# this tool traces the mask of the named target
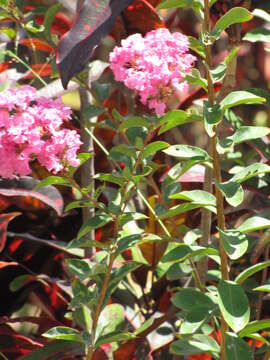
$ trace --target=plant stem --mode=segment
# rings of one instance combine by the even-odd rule
[[[93,139],[86,130],[87,124],[90,119],[85,116],[85,110],[88,105],[92,102],[91,94],[89,94],[86,88],[80,87],[80,97],[81,107],[80,111],[81,121],[81,138],[83,143],[82,147],[82,151],[88,153],[94,153]],[[89,195],[93,198],[95,193],[94,180],[95,171],[94,164],[94,156],[93,156],[85,162],[81,168],[81,183],[82,187],[86,187],[89,185],[89,181],[91,181],[92,185]],[[82,210],[82,217],[83,223],[95,215],[95,207],[84,207]],[[92,254],[92,249],[88,247],[85,251],[85,256],[89,258]],[[95,239],[95,230],[92,230],[87,236],[88,239]],[[89,73],[86,80],[89,81]]]
[[[212,66],[212,62],[211,43],[205,45],[206,57],[206,63],[207,65],[206,72],[208,84],[208,99],[211,107],[215,102],[215,96],[213,83],[211,75],[210,70]],[[220,160],[219,155],[217,151],[217,141],[216,128],[215,130],[215,135],[211,139],[211,151],[213,159],[213,165],[215,181],[218,182],[222,182],[220,164]],[[215,187],[217,206],[217,210],[218,226],[221,230],[225,230],[225,221],[224,210],[223,195],[216,185]],[[221,240],[219,242],[219,246],[221,262],[221,273],[223,281],[229,279],[228,265],[227,256],[224,250]],[[223,317],[221,315],[221,337],[220,360],[226,360],[225,347],[225,335],[228,327]],[[210,11],[209,0],[204,0],[204,30],[206,38],[211,29],[210,20]]]
[[[93,319],[92,331],[91,335],[92,339],[91,345],[88,349],[87,355],[86,356],[86,360],[92,360],[95,348],[95,341],[96,333],[99,317],[101,313],[103,305],[103,304],[106,294],[112,269],[114,260],[115,260],[115,252],[114,252],[110,254],[109,262],[107,272],[106,272],[103,284],[98,300]],[[116,220],[117,226],[116,224],[117,232],[118,234],[118,220]]]
[[[270,345],[267,349],[266,353],[263,359],[264,360],[269,360],[270,356]]]
[[[210,105],[213,106],[215,102],[215,98],[214,89],[213,83],[210,71],[212,64],[211,44],[205,46],[206,52],[206,61],[208,68],[206,69],[208,85],[208,97]],[[220,160],[219,155],[217,151],[217,135],[215,134],[211,139],[211,151],[213,159],[213,167],[214,177],[217,182],[222,182],[220,164]],[[215,187],[217,204],[217,208],[218,226],[221,230],[225,230],[225,221],[224,210],[223,195],[216,185]],[[227,256],[222,245],[221,240],[220,243],[221,268],[222,278],[228,280],[229,278]],[[204,23],[205,31],[208,32],[210,31],[210,17],[209,0],[204,0]],[[216,133],[216,127],[215,130]]]
[[[204,208],[202,208],[201,213],[201,228],[202,236],[200,241],[200,245],[203,246],[207,246],[209,243],[210,238],[211,234],[211,225],[212,215],[210,211]],[[208,165],[205,169],[204,182],[203,186],[203,190],[207,192],[212,193],[212,176],[213,178],[212,170]],[[208,264],[208,258],[206,257],[199,261],[197,266],[200,274],[201,282],[204,285],[206,281],[207,276]]]

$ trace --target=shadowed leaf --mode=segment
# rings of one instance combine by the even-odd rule
[[[23,197],[23,204],[19,205],[25,205],[27,210],[30,203],[32,208],[37,208],[37,205],[34,206],[33,199],[36,199],[49,206],[55,210],[59,216],[63,211],[63,200],[62,196],[58,190],[52,186],[48,186],[38,190],[34,190],[37,185],[40,181],[30,177],[26,176],[18,179],[0,179],[0,194],[12,198],[11,201],[12,202],[14,198]],[[17,198],[15,204],[18,205]],[[20,208],[24,209],[24,207],[19,206]]]

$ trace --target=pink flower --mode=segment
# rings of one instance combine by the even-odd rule
[[[162,28],[148,32],[144,38],[139,34],[132,35],[121,41],[121,47],[116,47],[110,55],[110,67],[114,74],[116,80],[124,82],[127,87],[136,91],[140,97],[141,102],[150,108],[155,110],[158,115],[162,115],[166,110],[168,101],[176,91],[183,90],[187,85],[183,78],[186,73],[191,71],[196,58],[192,55],[188,53],[189,47],[189,42],[186,36],[178,32],[172,34],[168,29]]]
[[[27,85],[20,88],[13,88],[0,92],[0,156],[2,160],[0,163],[0,176],[4,178],[12,178],[17,175],[22,176],[31,173],[31,169],[29,164],[32,159],[38,159],[41,164],[54,173],[61,171],[69,164],[73,166],[79,166],[79,161],[77,157],[77,152],[81,145],[79,134],[76,131],[63,128],[64,122],[69,121],[71,117],[71,109],[63,104],[60,100],[54,100],[43,97],[38,97],[36,89]]]

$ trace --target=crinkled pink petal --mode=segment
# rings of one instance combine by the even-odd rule
[[[31,173],[31,169],[29,165],[32,158],[36,158],[50,171],[56,173],[64,169],[66,165],[78,166],[80,162],[77,157],[77,153],[81,145],[79,134],[76,131],[62,128],[63,123],[70,120],[72,112],[70,108],[62,103],[60,99],[54,100],[43,97],[38,97],[36,89],[27,85],[19,88],[10,88],[0,93],[0,156],[2,160],[0,163],[0,176],[6,178],[12,178],[15,176],[22,176]]]
[[[121,47],[116,47],[110,55],[110,67],[114,74],[116,81],[122,81],[129,88],[136,91],[139,96],[142,103],[155,110],[158,115],[163,114],[166,110],[166,102],[175,89],[179,90],[183,81],[184,74],[191,71],[196,59],[194,56],[188,53],[189,47],[189,42],[186,36],[178,32],[172,33],[166,28],[162,28],[148,32],[144,38],[139,34],[135,34],[130,36],[121,42]]]

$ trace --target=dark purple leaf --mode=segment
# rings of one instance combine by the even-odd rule
[[[33,178],[25,176],[17,179],[0,179],[0,194],[9,197],[29,197],[37,199],[49,206],[55,210],[60,217],[63,211],[63,199],[60,193],[55,187],[51,186],[47,186],[42,188],[38,190],[34,190],[39,181]]]
[[[11,213],[1,214],[0,217],[0,251],[1,253],[4,248],[6,243],[7,232],[7,229],[9,221],[22,214],[18,212],[13,212]]]
[[[115,19],[133,0],[85,0],[70,31],[60,40],[57,53],[57,63],[63,87],[66,88],[70,79],[81,71],[88,62],[96,45],[98,45],[102,38],[110,32],[113,26]]]
[[[18,359],[36,349],[42,348],[44,344],[44,340],[38,341],[34,340],[30,337],[20,334],[16,331],[12,329],[9,325],[5,324],[0,324],[0,352],[6,354],[4,355],[10,359]]]
[[[8,231],[6,233],[8,237],[15,238],[23,239],[24,241],[29,242],[33,244],[35,244],[47,246],[59,251],[76,256],[77,252],[76,250],[69,249],[66,247],[66,243],[61,241],[56,241],[44,239],[37,237],[27,233],[16,233]],[[0,216],[0,226],[1,226],[1,214]],[[0,263],[0,269],[1,267],[1,261]],[[0,227],[0,231],[1,231],[1,227]],[[1,251],[1,246],[0,249]]]

